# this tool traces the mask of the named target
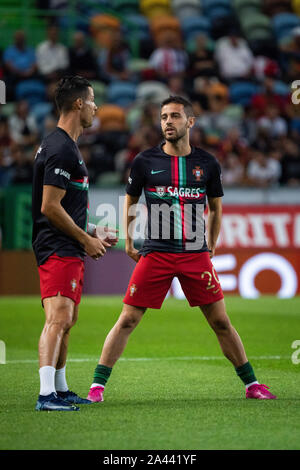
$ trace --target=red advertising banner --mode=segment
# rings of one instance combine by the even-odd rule
[[[300,249],[300,205],[298,206],[223,206],[223,213],[221,233],[218,242],[218,246],[224,248],[261,248],[265,249],[276,248]]]
[[[247,298],[256,298],[262,295],[276,295],[282,298],[288,298],[300,294],[300,206],[228,206],[224,205],[223,210],[222,225],[216,252],[213,263],[218,274],[222,288],[225,293],[238,294]],[[172,285],[171,294],[179,298],[184,296],[179,283],[176,279]]]

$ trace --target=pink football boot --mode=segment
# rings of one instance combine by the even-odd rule
[[[252,385],[246,389],[246,398],[249,399],[251,398],[256,399],[262,399],[260,400],[267,399],[274,399],[278,398],[267,390],[270,388],[263,384],[254,384]]]
[[[105,387],[98,385],[100,386],[95,386],[90,388],[89,393],[87,397],[87,399],[93,402],[103,402],[104,400],[103,396],[104,388]]]

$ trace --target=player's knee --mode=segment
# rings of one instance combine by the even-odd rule
[[[121,317],[119,321],[119,327],[122,329],[133,330],[136,326],[138,324],[139,320],[136,316],[132,315],[125,315]]]
[[[142,308],[129,306],[125,304],[123,307],[123,309],[118,321],[118,325],[120,329],[132,330],[137,326],[146,310],[146,308]]]
[[[67,310],[61,310],[58,315],[54,315],[49,318],[46,323],[49,329],[50,328],[54,328],[61,331],[66,332],[71,329],[74,323],[73,322],[73,317],[72,313]]]
[[[231,325],[229,319],[225,318],[223,319],[217,319],[213,321],[211,325],[213,329],[216,333],[223,333],[223,334],[230,331]]]

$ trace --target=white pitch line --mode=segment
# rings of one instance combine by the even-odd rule
[[[128,358],[124,357],[119,359],[119,361],[134,362],[139,362],[162,361],[191,361],[195,360],[204,361],[219,360],[223,360],[226,358],[223,356],[185,356],[181,357],[162,357],[150,358],[152,357]],[[290,356],[283,356],[276,355],[272,356],[250,356],[249,359],[252,360],[273,360],[290,359]],[[6,363],[9,364],[33,364],[38,362],[38,360],[30,359],[23,360],[7,360]],[[66,361],[69,362],[76,362],[80,363],[87,362],[97,362],[98,358],[71,358]]]

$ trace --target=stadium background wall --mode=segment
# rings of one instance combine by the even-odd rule
[[[283,297],[292,297],[300,294],[300,199],[298,190],[279,188],[275,190],[226,190],[224,199],[222,228],[219,240],[217,254],[214,261],[224,292],[255,298],[261,294],[271,294]],[[31,246],[31,187],[11,187],[1,193],[0,198],[2,237],[2,250],[0,254],[0,295],[30,295],[39,294],[39,283],[35,261]],[[110,250],[104,258],[97,262],[87,258],[84,293],[90,295],[103,295],[124,294],[135,263],[124,252],[124,240],[121,240],[117,249]],[[94,189],[90,191],[90,221],[97,222],[108,219],[109,224],[119,226],[121,239],[123,234],[120,222],[124,195],[124,188],[109,190]],[[180,298],[184,295],[175,279],[169,294]],[[108,204],[114,207],[114,217],[109,221],[107,215]],[[136,246],[141,245],[143,239],[138,239]]]

